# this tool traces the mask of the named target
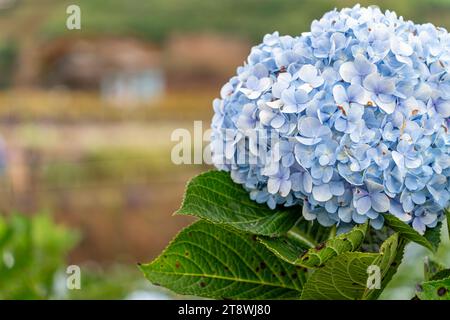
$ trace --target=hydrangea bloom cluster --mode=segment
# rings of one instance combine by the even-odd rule
[[[417,25],[389,11],[383,13],[376,7],[364,8],[357,6],[350,9],[333,10],[311,24],[311,31],[297,37],[281,36],[276,32],[266,35],[260,45],[253,47],[247,61],[221,90],[221,99],[216,99],[213,104],[215,112],[211,145],[214,163],[220,169],[230,171],[234,181],[243,185],[250,193],[251,198],[272,208],[278,205],[290,206],[303,203],[303,216],[310,221],[316,219],[324,226],[336,225],[342,229],[368,221],[375,228],[382,228],[385,214],[392,214],[422,233],[428,228],[433,228],[443,216],[443,209],[449,205],[450,147],[449,121],[450,111],[450,37],[447,31],[429,24]],[[252,131],[263,130],[278,139],[249,139]],[[239,152],[255,157],[259,161],[244,163],[237,161]],[[263,155],[255,151],[258,146],[269,151]]]

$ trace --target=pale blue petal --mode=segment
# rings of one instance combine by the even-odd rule
[[[340,181],[336,181],[338,182],[330,182],[330,189],[331,193],[335,196],[341,196],[344,194],[345,190],[344,183]]]
[[[308,137],[315,137],[317,132],[322,125],[318,119],[317,118],[309,117],[305,117],[301,119],[300,120],[298,125],[299,131],[303,136]]]
[[[360,224],[365,223],[368,219],[369,218],[365,215],[361,215],[356,212],[353,212],[352,214],[352,218],[355,222]]]
[[[352,221],[352,217],[353,209],[349,207],[340,207],[338,211],[338,215],[341,220],[347,223],[349,223]]]
[[[268,181],[267,189],[268,187],[268,192],[272,194],[276,194],[279,190],[280,189],[281,181],[277,179],[273,178],[270,178]]]
[[[336,103],[340,105],[343,104],[345,104],[349,102],[345,88],[341,85],[337,85],[333,87],[333,96]]]
[[[417,218],[413,220],[413,224],[412,225],[415,230],[420,234],[424,234],[426,227],[424,223],[418,218]]]
[[[373,209],[378,212],[383,213],[381,212],[386,212],[389,210],[390,206],[390,199],[385,194],[380,192],[373,195],[371,195],[371,204]]]
[[[362,215],[366,214],[370,209],[371,207],[371,200],[369,196],[366,196],[362,197],[356,201],[356,205],[355,206],[358,213]]]
[[[437,112],[443,117],[445,118],[449,118],[450,116],[450,101],[446,100],[444,100],[440,102],[435,106]]]
[[[333,196],[330,190],[330,188],[328,184],[322,184],[324,185],[314,186],[313,185],[312,193],[313,197],[316,201],[323,202],[330,200],[332,197]]]
[[[345,82],[351,83],[353,79],[354,78],[359,76],[359,74],[355,67],[354,62],[346,62],[342,64],[339,69],[339,73],[342,78]]]

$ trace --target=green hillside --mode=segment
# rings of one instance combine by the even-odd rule
[[[68,4],[79,4],[82,10],[82,33],[88,35],[106,34],[111,35],[131,34],[160,43],[170,34],[176,32],[212,31],[246,37],[253,41],[259,40],[263,34],[275,30],[285,34],[298,34],[307,29],[313,19],[320,17],[324,12],[333,8],[351,6],[358,1],[336,0],[172,0],[69,0],[18,0],[17,6],[2,13],[0,17],[0,24],[3,36],[18,36],[36,34],[45,38],[66,35],[65,22],[66,16],[65,9]],[[383,8],[389,8],[404,16],[417,22],[431,21],[445,27],[450,27],[450,0],[398,0],[394,1],[384,0],[374,1],[359,1],[363,5],[376,4]]]

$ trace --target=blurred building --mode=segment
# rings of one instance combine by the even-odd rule
[[[53,39],[29,38],[17,43],[0,42],[0,86],[5,88],[11,85],[20,88],[28,88],[82,90],[97,92],[106,102],[121,106],[147,103],[163,94],[167,89],[182,90],[219,88],[230,76],[236,73],[236,67],[243,64],[249,52],[250,43],[242,38],[208,33],[187,34],[179,32],[168,37],[164,42],[157,45],[147,40],[132,37],[90,36],[69,36]]]
[[[13,6],[17,4],[18,1],[16,0],[0,0],[0,10],[4,9],[8,9],[13,7]]]
[[[63,87],[68,89],[85,90],[98,90],[104,99],[118,105],[131,105],[146,102],[161,95],[165,88],[165,79],[161,64],[161,54],[160,50],[143,41],[131,38],[97,38],[93,39],[64,39],[58,40],[48,46],[42,58],[42,69],[43,81],[47,87]]]
[[[215,88],[219,87],[231,76],[236,73],[236,67],[242,65],[248,55],[250,44],[245,40],[217,34],[180,34],[171,36],[167,41],[164,52],[164,67],[168,75],[168,80],[170,85],[176,87],[183,87],[196,85],[201,87],[210,86]]]

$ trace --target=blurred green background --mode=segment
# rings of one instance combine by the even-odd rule
[[[193,129],[193,120],[203,120],[206,130],[212,115],[211,100],[217,96],[221,86],[244,61],[252,46],[260,42],[264,34],[277,30],[283,34],[298,35],[308,30],[311,22],[333,8],[352,6],[358,1],[333,0],[95,0],[0,0],[0,169],[0,299],[17,298],[115,298],[179,298],[146,283],[134,266],[136,262],[152,260],[181,227],[189,223],[191,219],[171,216],[180,204],[185,183],[189,178],[206,169],[205,165],[173,165],[170,158],[172,131],[177,128]],[[450,0],[393,0],[387,1],[359,1],[363,5],[377,5],[419,23],[431,22],[439,26],[450,27]],[[424,250],[410,245],[400,274],[382,297],[409,299],[416,283],[422,279]],[[82,266],[82,290],[68,291],[64,288],[65,268],[69,263]],[[81,7],[81,30],[68,30],[66,7],[75,3]],[[437,255],[440,260],[450,265],[448,237],[443,237],[445,244]]]

